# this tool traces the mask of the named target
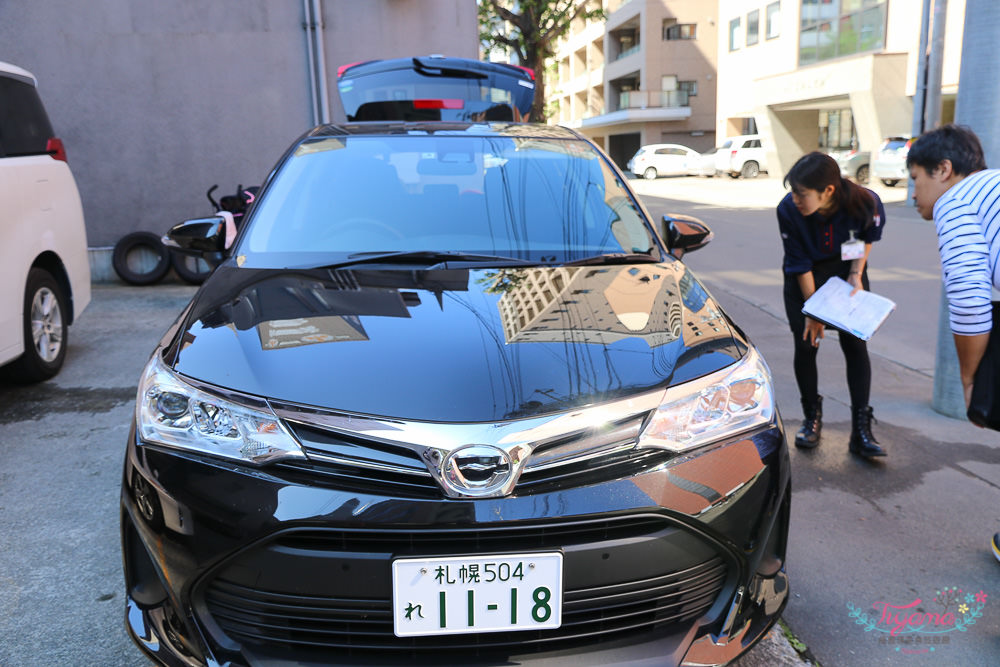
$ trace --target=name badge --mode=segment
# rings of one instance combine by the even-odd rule
[[[865,243],[861,240],[852,238],[851,240],[843,242],[841,245],[841,258],[846,261],[858,259],[864,257],[865,251]]]

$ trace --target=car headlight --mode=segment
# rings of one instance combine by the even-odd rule
[[[137,428],[142,441],[258,464],[282,458],[306,458],[295,439],[263,400],[241,395],[238,402],[199,389],[185,382],[164,364],[158,353],[153,355],[142,376],[137,393],[136,412]]]
[[[774,416],[774,402],[771,375],[764,359],[751,347],[748,352],[739,362],[716,373],[668,389],[662,403],[640,435],[637,446],[641,448],[658,448],[680,453],[725,439],[756,427],[770,423]]]

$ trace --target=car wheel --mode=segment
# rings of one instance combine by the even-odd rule
[[[869,180],[869,165],[861,165],[856,172],[856,181],[861,184],[867,184]]]
[[[643,177],[648,180],[652,180],[657,178],[657,170],[652,167],[648,167],[643,173]]]
[[[756,178],[760,172],[758,163],[754,161],[747,161],[743,166],[739,174],[745,179]]]
[[[4,368],[4,377],[20,383],[35,383],[51,378],[58,373],[65,359],[68,333],[66,296],[62,287],[48,271],[37,267],[30,270],[25,288],[23,307],[23,323],[24,353]]]
[[[170,257],[159,236],[150,232],[133,232],[122,237],[114,247],[112,258],[113,267],[118,276],[126,283],[134,285],[148,285],[160,281],[170,269]]]
[[[733,172],[731,171],[726,173],[733,179],[738,179],[740,176],[740,172]]]
[[[171,264],[176,274],[185,282],[196,285],[203,283],[215,268],[207,262],[202,257],[190,255],[178,252],[170,252],[170,258]]]
[[[898,179],[881,179],[882,183],[886,186],[889,187],[893,187],[898,183]]]

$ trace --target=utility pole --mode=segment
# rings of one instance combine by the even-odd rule
[[[928,55],[927,51],[928,43],[929,17],[932,0],[923,0],[922,14],[918,55],[918,67],[917,80],[914,98],[914,107],[910,138],[917,138],[924,130],[924,112],[926,104],[928,61]],[[909,206],[914,206],[913,197],[914,185],[912,179],[907,179],[907,194],[906,201]]]
[[[956,103],[956,123],[970,127],[980,138],[985,154],[987,165],[994,168],[1000,167],[1000,62],[993,56],[1000,31],[1000,3],[995,0],[966,0],[959,87]],[[959,375],[956,353],[947,315],[947,301],[942,287],[942,300],[939,323],[933,406],[935,410],[950,416],[964,418],[966,411]]]

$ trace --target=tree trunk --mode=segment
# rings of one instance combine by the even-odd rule
[[[535,89],[530,121],[537,123],[545,123],[547,119],[545,111],[545,82],[544,61],[540,61],[540,63],[535,65],[533,69],[535,80]]]

